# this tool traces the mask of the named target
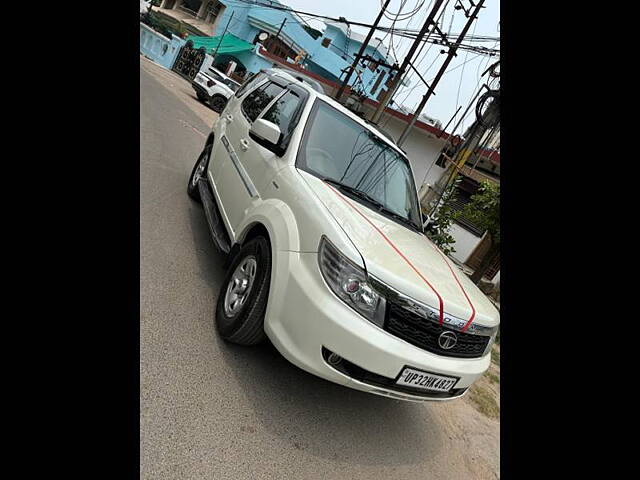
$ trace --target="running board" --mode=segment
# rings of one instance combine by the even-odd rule
[[[230,240],[222,221],[220,217],[219,211],[206,179],[202,178],[198,182],[198,187],[209,229],[216,246],[221,252],[228,254],[231,248],[230,244]]]

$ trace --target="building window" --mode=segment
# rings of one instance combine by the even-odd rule
[[[202,0],[184,0],[178,8],[196,17],[202,5]]]
[[[214,24],[215,21],[219,15],[222,8],[222,6],[219,2],[214,0],[207,4],[205,12],[204,19],[206,23]]]
[[[324,39],[323,37],[322,43],[321,43],[323,47],[328,48],[331,43],[331,39],[326,37]]]

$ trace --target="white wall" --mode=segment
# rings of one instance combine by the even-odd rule
[[[453,222],[449,231],[449,233],[456,239],[456,243],[453,246],[456,251],[452,256],[457,260],[463,263],[467,260],[472,252],[481,240],[481,237],[477,236]]]
[[[445,169],[434,164],[445,144],[445,140],[418,128],[414,127],[402,147],[406,152],[410,160],[418,189],[420,189],[423,181],[432,184],[438,180]],[[382,129],[389,133],[396,141],[400,136],[406,124],[406,123],[392,116],[388,121],[386,115],[383,115],[381,123]],[[428,172],[427,180],[424,180],[426,172]]]

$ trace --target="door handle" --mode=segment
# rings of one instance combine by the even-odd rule
[[[249,147],[249,143],[245,138],[241,138],[240,140],[240,144],[241,148],[243,151],[247,151]]]
[[[231,114],[227,114],[225,117],[226,121],[229,123],[233,121],[233,116]]]

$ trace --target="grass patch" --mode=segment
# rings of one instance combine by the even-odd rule
[[[500,353],[498,349],[492,348],[491,353],[492,362],[493,362],[499,366],[500,366]]]
[[[493,373],[488,371],[487,374],[486,374],[490,382],[494,384],[499,384],[500,382],[500,377],[497,375]]]
[[[470,398],[473,403],[479,412],[490,418],[499,418],[500,409],[491,392],[481,387],[476,384],[471,387],[470,394]]]

